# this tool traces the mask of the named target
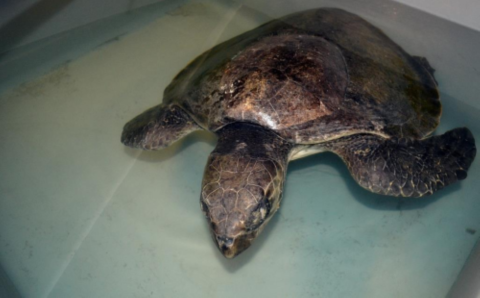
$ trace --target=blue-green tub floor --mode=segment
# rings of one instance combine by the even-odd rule
[[[272,3],[252,0],[241,2],[192,2],[159,18],[147,26],[96,49],[45,74],[2,92],[0,99],[0,264],[23,297],[328,297],[436,297],[445,297],[480,235],[480,158],[473,163],[467,179],[428,198],[401,200],[369,193],[356,184],[339,158],[331,154],[316,155],[290,163],[282,207],[255,244],[236,259],[226,260],[215,248],[199,205],[200,186],[205,163],[216,142],[216,137],[206,132],[196,133],[160,152],[142,152],[126,148],[120,142],[121,129],[126,121],[161,101],[163,90],[175,74],[200,53],[218,43],[275,17],[303,9],[327,5],[344,7],[363,16],[380,27],[412,54],[426,56],[437,70],[444,106],[439,133],[461,126],[468,126],[480,143],[480,78],[479,33],[394,3],[383,1],[304,1]],[[22,73],[28,78],[28,66]]]

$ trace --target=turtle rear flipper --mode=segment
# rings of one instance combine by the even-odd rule
[[[475,157],[476,151],[475,141],[470,131],[466,128],[458,128],[441,135],[419,140],[395,138],[387,139],[374,135],[354,135],[339,139],[324,145],[328,149],[338,154],[343,158],[355,180],[363,187],[373,192],[386,195],[409,197],[420,197],[431,194],[440,189],[459,180],[466,179],[467,171]]]
[[[147,150],[156,150],[164,148],[193,131],[201,129],[201,127],[182,109],[175,105],[163,106],[165,105],[158,105],[147,110],[130,121],[124,126],[121,138],[122,143],[127,146]]]

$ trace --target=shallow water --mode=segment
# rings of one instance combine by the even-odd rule
[[[252,28],[274,17],[309,8],[335,5],[356,12],[381,28],[410,53],[427,56],[436,71],[445,108],[438,134],[459,126],[468,126],[479,142],[480,138],[480,53],[480,33],[394,3],[369,1],[342,2],[314,1],[291,2],[284,0],[274,4],[264,1],[224,2],[212,1],[192,2],[158,18],[150,24],[66,63],[45,75],[30,79],[28,66],[3,86],[0,100],[0,263],[23,297],[408,297],[445,297],[480,234],[479,158],[472,165],[467,179],[430,197],[421,199],[398,199],[372,194],[357,185],[339,158],[332,154],[322,154],[295,161],[290,164],[282,207],[253,246],[234,260],[224,259],[212,242],[198,203],[204,164],[216,141],[216,137],[206,132],[197,132],[161,152],[143,152],[123,147],[119,139],[124,122],[160,101],[163,90],[178,71],[203,51],[220,42]],[[29,82],[14,86],[27,77]]]

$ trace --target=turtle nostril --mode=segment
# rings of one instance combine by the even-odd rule
[[[233,245],[234,239],[230,237],[222,236],[216,236],[216,239],[218,243],[219,247],[229,247]]]
[[[215,239],[216,237],[217,246],[222,253],[226,258],[233,258],[237,253],[237,248],[235,244],[235,239],[230,237],[222,236],[216,236]]]

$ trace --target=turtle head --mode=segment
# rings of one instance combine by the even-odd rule
[[[272,181],[267,171],[260,162],[255,170],[252,164],[248,172],[230,172],[227,170],[214,180],[204,181],[204,186],[201,199],[201,207],[209,222],[214,241],[224,256],[228,258],[232,258],[239,254],[249,247],[263,229],[269,220],[278,209],[281,196],[281,181]],[[258,184],[246,185],[250,179]],[[248,168],[245,162],[245,168]]]
[[[249,124],[237,125],[233,124],[219,132],[219,141],[216,148],[209,157],[205,171],[202,186],[201,207],[209,223],[214,240],[223,255],[228,258],[233,258],[248,248],[260,233],[279,207],[285,175],[288,155],[291,146],[273,133],[263,128]]]

